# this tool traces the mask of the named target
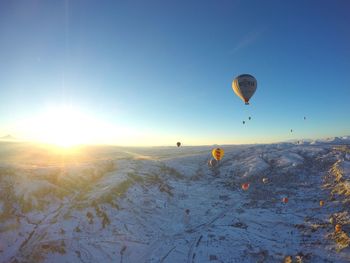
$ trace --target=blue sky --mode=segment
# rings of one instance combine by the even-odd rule
[[[170,145],[179,140],[186,144],[212,144],[269,142],[293,139],[350,135],[350,32],[349,1],[214,1],[0,1],[0,136],[9,133],[25,138],[27,134],[19,129],[17,123],[40,114],[53,105],[71,105],[98,120],[147,135],[141,140],[131,137],[124,140],[110,139],[111,144]],[[258,82],[258,89],[251,101],[251,105],[247,106],[232,92],[231,83],[234,77],[243,73],[253,74]]]

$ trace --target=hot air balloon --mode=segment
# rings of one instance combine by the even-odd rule
[[[335,232],[341,232],[342,230],[342,226],[340,224],[336,224],[335,228]]]
[[[236,95],[244,101],[246,105],[249,105],[249,101],[255,92],[257,88],[257,82],[255,78],[251,75],[247,74],[242,74],[235,78],[232,83],[232,87]]]
[[[180,147],[181,143],[179,142],[177,142],[177,147]]]
[[[304,115],[304,120],[306,120],[306,117]]]
[[[320,200],[319,204],[321,207],[324,206],[325,202],[322,200]]]
[[[251,117],[249,115],[248,119],[251,120]]]
[[[245,124],[245,121],[242,121],[243,124]]]
[[[291,128],[290,132],[292,133],[293,131]]]
[[[212,150],[212,154],[215,160],[219,161],[223,158],[224,154],[224,150],[220,148],[216,148]]]
[[[215,167],[217,164],[217,160],[213,159],[210,159],[208,162],[208,166],[211,167]]]
[[[283,198],[282,199],[283,204],[284,203],[288,203],[288,199],[289,198],[285,197]]]
[[[263,178],[262,180],[264,184],[268,183],[268,178]]]
[[[244,191],[248,190],[250,185],[249,183],[243,183],[245,184],[241,184],[243,185],[241,186]]]

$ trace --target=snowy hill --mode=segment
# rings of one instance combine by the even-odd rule
[[[223,146],[226,155],[217,167],[209,169],[207,165],[212,147],[165,147],[143,148],[113,147],[88,147],[80,150],[84,154],[61,157],[58,153],[49,153],[45,147],[22,144],[0,144],[0,186],[0,262],[217,262],[293,262],[350,262],[349,236],[350,226],[349,208],[350,182],[349,137],[308,144],[283,143],[267,145]],[[250,183],[248,191],[242,191],[242,183]],[[343,230],[335,232],[335,224],[340,224]],[[283,197],[288,197],[288,203],[281,202]],[[324,207],[319,205],[320,200],[326,201]],[[269,178],[267,183],[262,182],[262,178]]]

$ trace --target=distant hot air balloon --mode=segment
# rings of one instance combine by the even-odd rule
[[[282,198],[282,202],[284,203],[288,203],[288,201],[289,201],[287,197],[283,197],[285,198]]]
[[[255,92],[257,88],[257,82],[255,78],[251,75],[247,74],[242,74],[235,78],[232,83],[232,87],[236,95],[242,99],[245,103],[247,105],[249,105],[249,101]]]
[[[262,180],[264,184],[268,183],[268,178],[263,178]]]
[[[223,158],[224,154],[224,150],[220,148],[216,148],[212,150],[212,154],[215,160],[219,161]]]
[[[342,226],[340,224],[336,224],[335,228],[335,232],[341,232],[342,230]]]
[[[290,132],[292,133],[293,131],[291,128]]]
[[[245,121],[242,121],[243,124],[245,124]]]
[[[179,142],[177,142],[177,147],[180,147],[181,143]]]
[[[251,117],[249,115],[248,119],[251,120]]]
[[[217,160],[213,159],[210,159],[208,162],[208,166],[211,167],[215,167],[217,164]]]
[[[320,200],[319,204],[321,207],[324,206],[325,202],[322,200]]]
[[[248,190],[250,185],[249,183],[243,183],[245,184],[241,184],[243,185],[241,186],[244,191]]]
[[[304,115],[304,120],[306,120],[306,117]]]

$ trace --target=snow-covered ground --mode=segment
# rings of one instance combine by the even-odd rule
[[[212,147],[166,147],[144,148],[109,147],[88,147],[68,156],[49,152],[47,148],[21,143],[2,142],[0,148],[0,262],[217,262],[293,262],[350,262],[349,240],[350,222],[349,207],[350,183],[349,136],[324,140],[266,145],[222,146],[226,155],[216,168],[207,167]],[[242,183],[249,183],[250,187],[246,192],[241,189]],[[334,232],[335,224],[342,225],[342,231]],[[281,202],[284,197],[288,197],[289,203]],[[268,183],[263,183],[262,178],[268,178]],[[324,207],[319,205],[320,200],[325,202]]]

